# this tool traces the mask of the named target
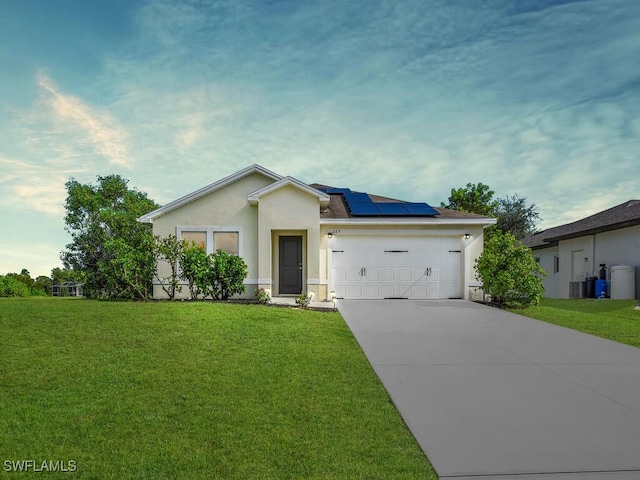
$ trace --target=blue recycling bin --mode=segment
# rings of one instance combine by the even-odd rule
[[[606,280],[598,279],[595,284],[595,294],[596,298],[605,298],[607,294],[607,291]]]

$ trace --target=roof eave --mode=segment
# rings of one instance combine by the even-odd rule
[[[378,217],[358,218],[351,217],[347,218],[320,218],[320,224],[323,225],[329,224],[334,225],[340,224],[349,225],[458,225],[481,226],[484,228],[496,224],[496,219],[488,218],[454,218],[418,217]]]

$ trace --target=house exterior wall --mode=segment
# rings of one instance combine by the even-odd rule
[[[219,229],[230,228],[239,230],[239,254],[248,265],[248,276],[245,282],[247,289],[245,297],[253,297],[255,289],[258,283],[258,249],[255,240],[258,234],[258,209],[248,203],[246,195],[270,184],[274,181],[258,173],[254,173],[207,195],[158,217],[153,221],[153,234],[165,237],[171,234],[177,234],[177,229],[183,227],[198,227]],[[154,298],[168,298],[156,279],[153,290]],[[169,265],[161,261],[158,267],[158,274],[165,277],[169,275]],[[189,298],[189,292],[184,285],[182,293],[177,295],[178,298]]]
[[[319,222],[320,210],[317,197],[313,196],[308,193],[289,185],[264,195],[259,199],[258,210],[258,221],[257,244],[259,260],[258,271],[258,283],[260,287],[271,289],[273,295],[279,295],[278,288],[278,238],[282,235],[301,235],[303,240],[303,292],[313,292],[316,300],[323,294],[326,298],[326,287],[323,293],[320,289],[320,229]]]
[[[559,248],[556,246],[545,249],[533,251],[534,258],[539,258],[539,264],[543,270],[547,273],[547,276],[543,277],[544,296],[548,298],[559,298],[559,281],[560,273],[554,271],[556,257],[560,262],[559,252]]]
[[[545,296],[551,298],[569,298],[569,282],[584,280],[586,276],[597,276],[600,269],[599,265],[604,263],[607,267],[607,280],[610,281],[610,267],[617,265],[632,265],[635,269],[635,284],[636,298],[640,300],[640,225],[561,241],[558,246],[535,250],[533,255],[540,258],[540,265],[549,275],[544,278]],[[556,254],[559,258],[559,273],[553,274],[553,258]]]
[[[599,270],[599,264],[605,263],[607,267],[607,280],[610,280],[611,266],[622,265],[632,265],[635,269],[635,298],[640,300],[640,226],[630,227],[606,232],[595,235],[594,241],[596,254],[595,259],[595,267]]]

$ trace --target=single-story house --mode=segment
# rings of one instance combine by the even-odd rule
[[[83,284],[70,281],[54,284],[52,286],[52,296],[60,296],[83,297]]]
[[[306,184],[294,178],[277,174],[258,165],[253,165],[169,203],[141,217],[139,221],[153,224],[153,234],[164,237],[170,234],[205,245],[207,253],[222,249],[242,257],[248,266],[245,297],[253,297],[257,288],[268,289],[273,297],[312,293],[316,301],[338,298],[419,298],[424,299],[469,298],[478,287],[473,265],[483,248],[483,229],[495,223],[495,219],[441,208],[433,208],[425,203],[408,202],[319,184]],[[166,298],[158,283],[154,288],[154,298]],[[158,266],[160,277],[169,276],[167,264]]]
[[[621,204],[577,221],[539,232],[524,239],[524,243],[531,248],[534,256],[548,275],[544,278],[545,296],[552,298],[568,298],[582,296],[583,289],[576,287],[588,277],[599,276],[600,264],[605,264],[606,278],[610,283],[613,274],[622,274],[618,277],[629,286],[636,299],[640,298],[640,200],[630,200]],[[627,267],[619,271],[616,267],[628,266],[635,270],[630,273]],[[609,294],[612,287],[609,282]]]

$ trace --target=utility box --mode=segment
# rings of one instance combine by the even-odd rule
[[[610,270],[611,287],[610,294],[611,299],[635,299],[635,269],[633,266],[625,265],[620,265],[616,266],[612,266]]]

